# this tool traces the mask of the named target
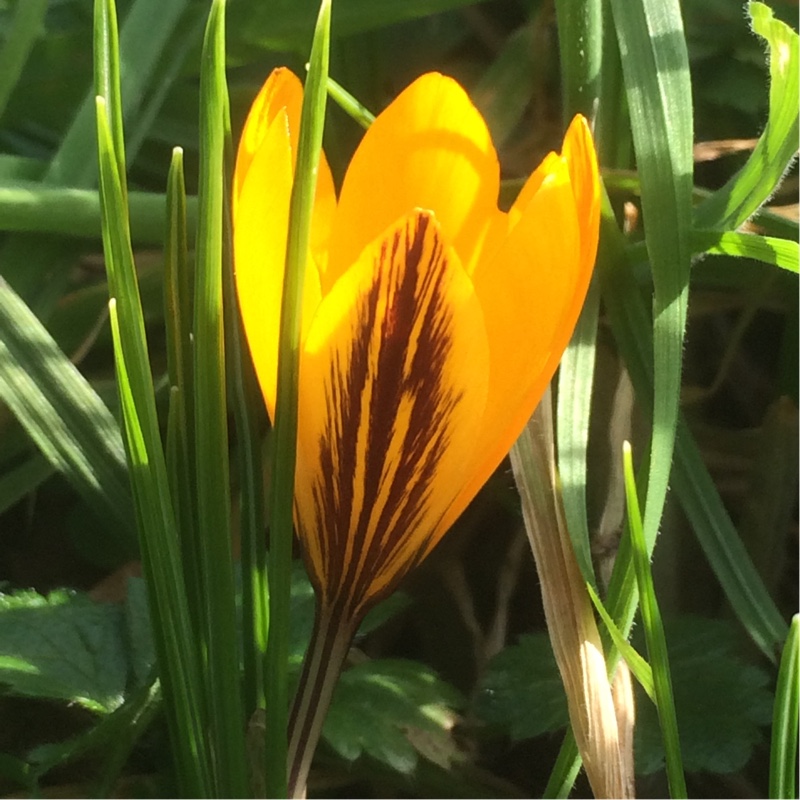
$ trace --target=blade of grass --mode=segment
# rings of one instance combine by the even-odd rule
[[[183,154],[181,148],[174,148],[167,183],[167,230],[164,260],[164,295],[167,360],[170,391],[166,446],[166,462],[179,533],[186,588],[196,636],[201,639],[203,635],[201,627],[203,600],[202,571],[195,517],[196,503],[194,464],[193,364],[191,290],[188,259],[188,236],[186,220],[186,199],[183,168]]]
[[[61,187],[47,187],[35,182],[22,180],[0,184],[0,231],[58,234],[66,236],[100,240],[101,235],[100,199],[97,192],[93,190]],[[138,245],[162,245],[164,240],[164,216],[166,205],[164,194],[134,191],[129,194],[129,206],[131,217],[131,240]],[[194,232],[196,225],[196,197],[191,197],[186,200],[189,230]]]
[[[246,752],[244,711],[239,670],[239,644],[230,521],[230,493],[222,288],[224,164],[228,96],[225,75],[225,1],[213,0],[205,33],[200,80],[200,165],[194,308],[194,427],[197,545],[202,561],[203,600],[206,606],[204,622],[207,647],[207,685],[209,712],[209,736],[215,759],[216,792],[221,796],[242,797],[249,793]]]
[[[136,554],[135,531],[132,522],[132,504],[122,439],[115,419],[94,390],[61,350],[40,321],[4,280],[0,277],[0,396],[54,469],[62,473],[71,484],[103,518],[114,520],[109,529],[117,535],[124,552],[131,558]]]
[[[276,407],[271,458],[269,502],[270,540],[269,576],[269,632],[267,657],[266,784],[268,797],[285,797],[287,792],[287,758],[289,611],[292,545],[294,477],[296,460],[297,402],[299,367],[299,346],[303,283],[310,241],[311,219],[323,134],[330,48],[331,0],[321,0],[303,98],[296,169],[291,195],[285,277],[282,297]]]
[[[634,144],[641,185],[641,200],[645,223],[645,238],[652,268],[655,292],[653,318],[653,361],[654,365],[653,422],[644,524],[649,551],[656,537],[666,497],[674,446],[681,382],[683,341],[687,310],[691,252],[690,242],[693,157],[692,95],[687,50],[678,0],[648,0],[632,5],[622,0],[610,0],[620,49]]]
[[[692,248],[694,252],[749,258],[773,265],[794,273],[800,272],[800,248],[797,241],[745,233],[694,230],[692,234]]]
[[[176,525],[161,441],[140,298],[129,233],[124,175],[118,171],[124,159],[114,152],[116,141],[123,142],[122,130],[113,136],[111,125],[121,125],[122,115],[107,108],[107,102],[121,102],[118,89],[111,89],[108,98],[97,96],[97,140],[103,219],[103,238],[111,296],[109,307],[126,450],[131,477],[149,605],[171,743],[176,761],[176,773],[182,793],[202,797],[212,794],[205,743],[199,656],[192,633],[178,546]],[[99,65],[100,75],[119,75],[119,56],[111,0],[95,0],[95,52],[111,63]]]
[[[792,620],[781,658],[774,703],[770,767],[769,798],[796,798],[797,771],[798,717],[800,686],[800,615],[796,614]]]
[[[715,192],[697,207],[694,214],[695,225],[699,228],[736,229],[758,210],[773,193],[796,156],[798,137],[798,112],[800,108],[800,51],[798,34],[787,25],[774,17],[772,10],[764,3],[752,2],[747,5],[753,31],[766,40],[769,53],[769,114],[766,126],[756,146],[742,169],[731,178],[722,188]]]
[[[623,456],[627,509],[628,532],[632,542],[633,559],[640,599],[640,607],[643,621],[646,643],[651,665],[656,706],[664,744],[666,771],[671,797],[686,798],[687,794],[684,774],[665,635],[660,612],[655,593],[650,565],[650,557],[645,540],[632,461],[631,445],[626,441],[623,446]]]
[[[327,91],[332,100],[365,130],[374,122],[375,116],[358,100],[338,83],[329,77],[327,81]]]
[[[0,50],[0,118],[2,118],[8,102],[18,82],[31,51],[42,30],[49,0],[26,0],[16,4],[11,22],[5,33],[3,46]]]
[[[774,659],[775,649],[785,636],[786,626],[731,521],[685,421],[679,419],[676,435],[675,461],[672,486],[691,523],[696,536],[730,603],[741,623],[753,640],[769,658]],[[617,238],[616,257],[602,273],[604,285],[603,294],[616,341],[622,353],[638,397],[645,403],[649,402],[653,391],[652,329],[650,319],[639,288],[627,262],[624,243],[610,209],[606,207],[602,224],[609,238]],[[635,609],[635,601],[622,587],[630,582],[630,575],[623,579],[613,577],[605,605],[623,630],[627,630],[620,615],[625,602],[631,603],[623,618],[630,620]]]

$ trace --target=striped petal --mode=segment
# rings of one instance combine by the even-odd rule
[[[276,393],[278,339],[290,202],[302,99],[302,87],[296,76],[286,69],[278,69],[271,74],[254,102],[244,127],[238,152],[234,181],[234,246],[236,287],[248,342],[269,413],[273,416]],[[304,332],[320,300],[320,272],[324,270],[330,226],[335,208],[335,196],[331,174],[323,155],[320,166],[312,227],[311,261],[306,272],[304,292]]]
[[[472,460],[477,421],[481,418],[486,397],[489,353],[481,310],[474,289],[453,248],[447,248],[435,216],[418,209],[394,225],[368,247],[325,297],[309,331],[302,359],[300,383],[298,470],[296,478],[297,519],[309,569],[324,606],[341,608],[351,619],[395,587],[401,578],[430,551],[443,531],[439,524],[464,480]]]
[[[358,258],[363,249],[390,225],[416,208],[430,209],[434,212],[446,240],[454,246],[467,271],[486,233],[489,220],[495,212],[499,187],[499,165],[486,124],[458,83],[437,73],[429,73],[419,78],[400,94],[378,117],[364,136],[347,170],[334,223],[330,252],[330,275],[325,285],[329,286]]]

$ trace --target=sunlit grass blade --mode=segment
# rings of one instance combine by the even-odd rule
[[[0,119],[2,117],[10,97],[15,88],[32,49],[40,35],[48,5],[48,0],[28,0],[17,3],[9,26],[4,32],[3,46],[0,50]]]
[[[266,785],[268,797],[285,797],[287,792],[288,652],[288,633],[293,522],[293,502],[296,453],[300,320],[302,304],[302,290],[310,240],[311,218],[324,125],[330,45],[330,0],[322,0],[316,26],[303,98],[297,160],[291,196],[284,285],[281,311],[276,410],[273,434],[269,499],[270,538],[269,583],[270,592],[267,667]]]
[[[796,614],[792,620],[781,658],[774,703],[770,767],[769,798],[796,798],[797,782],[798,711],[800,705],[800,615]]]
[[[641,190],[642,211],[646,220],[645,237],[652,270],[655,293],[652,324],[653,336],[654,391],[651,398],[653,422],[644,525],[649,550],[656,537],[668,488],[680,394],[683,342],[687,310],[691,252],[690,240],[693,161],[692,95],[687,51],[679,0],[648,0],[632,5],[622,0],[611,0],[613,19],[619,43]]]
[[[136,554],[135,531],[132,522],[132,502],[120,430],[113,416],[95,391],[62,351],[36,316],[6,283],[0,278],[0,396],[53,468],[60,472],[98,513],[100,517],[114,522],[108,528],[116,533],[123,553],[130,557]]]
[[[375,116],[358,100],[336,81],[329,77],[327,80],[327,91],[332,100],[365,130],[374,122]]]
[[[800,52],[798,34],[787,25],[774,17],[772,10],[764,3],[750,2],[748,8],[754,32],[765,39],[769,49],[769,115],[766,126],[756,146],[743,168],[724,185],[696,208],[694,216],[695,225],[700,228],[736,229],[752,215],[774,192],[778,184],[796,155],[798,143],[798,115],[800,108]]]
[[[200,169],[198,203],[198,233],[196,249],[193,340],[194,344],[194,428],[195,475],[197,502],[196,517],[197,551],[201,553],[205,628],[209,738],[215,761],[216,792],[221,796],[243,797],[248,791],[244,709],[240,677],[239,642],[230,521],[231,514],[222,287],[225,155],[228,95],[225,74],[225,0],[213,0],[206,29],[200,79]]]
[[[179,551],[176,525],[161,441],[141,303],[130,240],[124,177],[119,174],[119,165],[125,161],[114,152],[116,142],[111,130],[112,120],[122,121],[119,110],[109,109],[108,103],[120,103],[119,89],[113,89],[107,97],[97,96],[97,135],[104,245],[111,297],[109,308],[125,444],[138,524],[143,573],[147,584],[153,633],[165,700],[165,707],[181,791],[194,796],[206,796],[212,791],[204,740],[205,727],[200,702],[202,696],[198,656],[191,627]],[[113,13],[98,0],[95,23],[95,52],[109,61],[118,60],[115,34],[108,29],[114,25]],[[106,89],[99,76],[115,74],[108,64],[99,64],[98,91]]]
[[[652,670],[650,666],[645,660],[625,638],[605,608],[599,596],[591,585],[587,584],[588,591],[593,604],[605,626],[606,630],[636,679],[650,698],[654,699],[654,688]]]
[[[745,233],[694,230],[692,234],[692,248],[695,253],[706,253],[714,255],[727,255],[757,260],[797,274],[800,269],[800,248],[797,241]]]
[[[687,796],[674,702],[666,641],[660,612],[655,593],[650,565],[650,558],[645,540],[637,493],[630,444],[625,442],[623,449],[628,528],[632,543],[634,568],[636,572],[644,631],[652,672],[655,700],[663,739],[667,775],[671,797],[683,798]]]

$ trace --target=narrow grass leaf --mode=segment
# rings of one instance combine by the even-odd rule
[[[796,798],[797,778],[798,716],[800,688],[800,615],[795,615],[792,620],[781,658],[774,703],[770,767],[769,798]]]
[[[74,238],[101,239],[100,201],[97,191],[70,187],[50,187],[29,180],[15,180],[0,183],[0,231],[6,232],[58,234]],[[166,206],[165,196],[160,193],[133,191],[128,196],[131,219],[131,238],[135,245],[162,245],[164,241],[164,218]],[[186,199],[189,231],[194,232],[196,225],[196,197]]]
[[[589,595],[595,608],[602,620],[610,637],[622,656],[636,679],[650,698],[654,700],[654,690],[652,670],[647,662],[626,639],[606,609],[595,589],[591,585],[587,584]]]
[[[181,148],[174,148],[167,184],[167,217],[163,283],[167,360],[170,389],[166,444],[166,463],[180,539],[182,561],[188,599],[196,636],[201,638],[200,621],[203,617],[204,595],[200,577],[202,573],[195,518],[196,500],[194,473],[193,357],[192,336],[191,286],[188,258],[188,238],[186,214],[186,196],[183,169],[183,154]]]
[[[594,375],[596,338],[599,313],[600,286],[595,282],[591,286],[570,343],[563,356],[559,370],[556,414],[558,463],[567,527],[581,572],[587,583],[596,589],[596,581],[592,558],[586,496],[587,474],[587,458],[592,391]]]
[[[693,160],[692,95],[687,50],[678,0],[648,0],[632,5],[622,0],[610,0],[620,49],[641,189],[641,201],[645,224],[645,237],[654,281],[653,336],[654,390],[652,395],[653,425],[644,525],[649,551],[656,537],[668,486],[680,397],[683,338],[686,321],[691,252],[690,242]]]
[[[327,81],[327,91],[332,100],[365,130],[374,122],[375,116],[356,98],[337,82],[329,77]]]
[[[627,506],[628,531],[632,542],[633,558],[640,598],[640,605],[652,674],[655,699],[664,745],[667,775],[671,797],[687,797],[668,656],[662,619],[655,594],[648,550],[645,540],[632,461],[631,445],[625,441],[623,448],[623,457]]]
[[[715,255],[727,255],[752,259],[776,266],[796,274],[800,269],[800,248],[797,241],[748,233],[695,230],[692,233],[692,248],[694,253],[705,253]]]
[[[267,772],[267,797],[285,797],[287,790],[287,747],[289,610],[293,520],[293,500],[296,453],[300,320],[302,304],[302,290],[310,240],[311,218],[324,124],[330,45],[331,0],[321,0],[303,98],[296,168],[291,196],[285,272],[281,311],[277,390],[269,498],[270,532],[269,584],[270,592],[266,698],[268,710],[266,734]]]
[[[696,208],[694,217],[697,228],[736,229],[760,208],[774,192],[796,155],[798,144],[798,115],[800,107],[800,50],[797,33],[784,23],[776,19],[768,6],[759,2],[749,2],[748,9],[753,31],[764,39],[767,45],[770,77],[769,96],[769,114],[766,126],[757,144],[744,166],[722,188],[715,192]]]
[[[96,124],[104,245],[111,296],[109,307],[125,442],[139,530],[143,569],[150,594],[151,612],[172,745],[175,753],[182,792],[197,796],[209,795],[209,776],[203,752],[203,729],[200,706],[199,663],[192,636],[179,553],[176,527],[162,447],[139,292],[130,239],[124,175],[118,169],[125,159],[115,153],[116,142],[112,133],[112,120],[121,120],[121,111],[108,106],[122,101],[118,87],[96,98]],[[97,61],[119,59],[115,51],[116,33],[107,29],[114,24],[113,16],[104,16],[105,25],[95,26]],[[102,79],[115,74],[108,65],[99,65],[98,94],[106,89]]]
[[[786,626],[736,530],[703,461],[694,439],[682,418],[677,427],[675,458],[672,486],[691,523],[696,536],[736,615],[753,640],[769,658],[774,659],[776,649],[785,636]],[[627,262],[623,241],[618,244],[618,260],[603,273],[605,301],[616,340],[624,358],[637,394],[644,402],[648,402],[653,390],[652,331],[650,319],[639,288]],[[627,619],[631,620],[635,605],[629,593],[621,587],[630,584],[631,575],[627,575],[614,599],[621,603],[628,599]],[[613,218],[604,215],[603,227],[607,235],[621,237]],[[611,591],[615,584],[613,577],[606,606],[623,631],[628,629],[613,610]]]
[[[4,32],[3,46],[0,50],[0,118],[2,118],[8,102],[18,82],[31,51],[41,34],[48,5],[48,0],[25,0],[25,2],[17,2],[9,26]]]
[[[225,75],[225,0],[213,0],[206,29],[200,79],[200,160],[198,230],[196,250],[194,310],[194,427],[197,545],[202,561],[205,637],[207,644],[207,696],[209,707],[209,738],[215,758],[216,792],[222,796],[243,797],[249,793],[246,755],[244,710],[239,671],[239,645],[230,521],[230,489],[222,287],[225,152],[228,96]]]
[[[0,396],[53,468],[61,473],[98,513],[99,517],[113,522],[108,527],[131,558],[136,554],[135,532],[132,522],[132,502],[120,430],[114,418],[96,392],[62,351],[36,316],[8,285],[0,278]]]

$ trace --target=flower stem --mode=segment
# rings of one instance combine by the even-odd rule
[[[288,753],[288,796],[292,798],[305,798],[309,770],[337,680],[348,653],[357,625],[345,615],[335,610],[325,609],[318,605],[314,628],[290,714]]]

